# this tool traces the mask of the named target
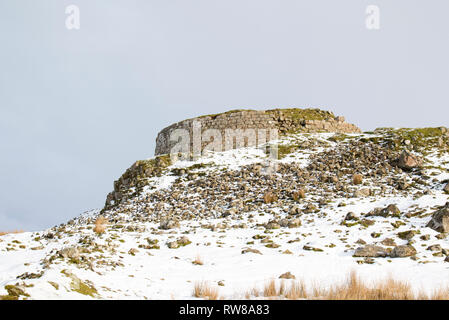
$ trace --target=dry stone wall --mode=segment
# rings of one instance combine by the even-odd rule
[[[298,109],[280,109],[263,111],[249,110],[236,110],[215,115],[203,116],[182,121],[165,128],[157,135],[155,155],[169,154],[177,141],[170,141],[171,134],[177,129],[185,129],[190,134],[190,144],[193,148],[193,141],[194,123],[200,124],[200,130],[202,133],[209,129],[217,129],[221,134],[223,146],[227,137],[229,139],[229,130],[234,130],[234,134],[243,134],[246,129],[254,129],[257,137],[257,144],[260,144],[261,138],[267,141],[277,137],[274,135],[270,136],[269,132],[274,129],[281,135],[294,132],[314,133],[319,132],[354,133],[358,133],[362,131],[355,125],[346,122],[342,116],[336,117],[330,112],[317,109]],[[245,146],[250,146],[254,144],[250,140],[252,139],[245,139]],[[200,148],[203,149],[207,144],[204,140]]]

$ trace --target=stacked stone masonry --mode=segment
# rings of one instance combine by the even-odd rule
[[[330,112],[324,111],[317,109],[278,109],[274,110],[261,111],[249,110],[237,110],[215,115],[199,117],[182,121],[165,128],[157,135],[155,155],[167,154],[171,153],[173,146],[178,142],[169,140],[175,129],[184,129],[190,134],[190,144],[193,148],[193,141],[194,123],[200,126],[200,131],[203,135],[209,129],[215,129],[219,131],[222,137],[222,143],[225,144],[226,137],[229,136],[229,131],[236,135],[245,135],[253,129],[257,137],[257,144],[260,144],[261,138],[267,141],[277,138],[276,134],[270,136],[270,133],[276,132],[280,135],[295,132],[311,133],[324,132],[347,133],[359,133],[362,131],[356,126],[346,122],[344,118],[340,116],[336,117]],[[251,139],[245,138],[245,146],[250,146],[254,145]],[[210,142],[207,138],[206,141],[202,141],[201,150]],[[311,116],[301,118],[302,113],[309,114],[310,111]]]

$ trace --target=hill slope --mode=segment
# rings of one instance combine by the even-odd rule
[[[408,129],[392,129],[384,128],[371,133],[346,135],[326,133],[288,135],[281,139],[276,171],[266,171],[267,156],[262,149],[249,148],[209,154],[194,162],[182,161],[172,164],[166,156],[136,162],[115,184],[115,190],[102,211],[91,211],[65,224],[40,232],[4,235],[0,239],[0,294],[5,299],[23,298],[42,299],[130,298],[149,299],[193,298],[193,287],[200,281],[207,281],[224,298],[256,298],[248,291],[288,272],[309,283],[318,282],[325,287],[340,282],[354,269],[365,279],[374,280],[390,275],[395,279],[408,281],[415,287],[429,291],[446,284],[443,280],[449,277],[447,226],[449,168],[448,137],[446,128]],[[97,220],[100,215],[108,222]]]

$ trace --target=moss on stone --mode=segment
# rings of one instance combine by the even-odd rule
[[[300,149],[300,145],[296,144],[282,144],[278,145],[278,158],[281,159],[290,154]]]
[[[424,128],[401,128],[397,129],[393,128],[379,128],[375,130],[375,133],[382,134],[382,137],[376,137],[377,141],[372,141],[385,144],[392,149],[397,151],[401,150],[405,146],[409,145],[413,146],[414,150],[424,153],[433,148],[440,148],[446,145],[440,146],[441,139],[447,134],[447,129],[443,127],[428,127]]]
[[[284,118],[295,121],[306,120],[325,120],[334,119],[335,117],[333,113],[328,111],[323,110],[316,108],[307,108],[303,109],[299,108],[289,108],[285,109],[273,109],[265,111],[270,114],[274,114],[278,113],[282,115]]]
[[[57,284],[57,283],[52,281],[48,281],[49,284],[53,286],[56,290],[59,290],[59,284]]]
[[[108,197],[104,210],[109,209],[117,205],[120,200],[132,198],[138,196],[149,183],[149,178],[158,177],[164,174],[167,167],[171,165],[171,160],[170,155],[159,155],[154,158],[145,160],[138,160],[129,168],[125,172],[119,179],[114,182],[114,190]],[[113,204],[109,201],[109,196],[119,194],[120,194],[121,198]]]
[[[84,282],[75,275],[70,272],[66,270],[63,270],[60,272],[71,279],[70,287],[72,291],[85,295],[89,296],[94,297],[98,294],[97,290],[91,285],[87,284],[89,283]]]
[[[28,295],[22,288],[17,285],[7,285],[4,287],[8,294],[6,297],[14,297],[18,298],[21,296],[29,297],[29,293]],[[15,299],[8,299],[11,300],[17,300]]]

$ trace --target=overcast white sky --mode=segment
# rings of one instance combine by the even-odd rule
[[[136,160],[153,156],[157,132],[167,125],[186,118],[239,108],[316,107],[328,109],[367,130],[382,126],[449,126],[449,43],[449,0],[400,0],[178,0],[0,0],[0,230],[15,229],[35,230],[61,223],[89,209],[102,207],[114,181]],[[65,9],[70,3],[80,7],[81,29],[68,31],[65,26]],[[378,5],[380,9],[380,30],[368,30],[365,26],[366,5]]]

